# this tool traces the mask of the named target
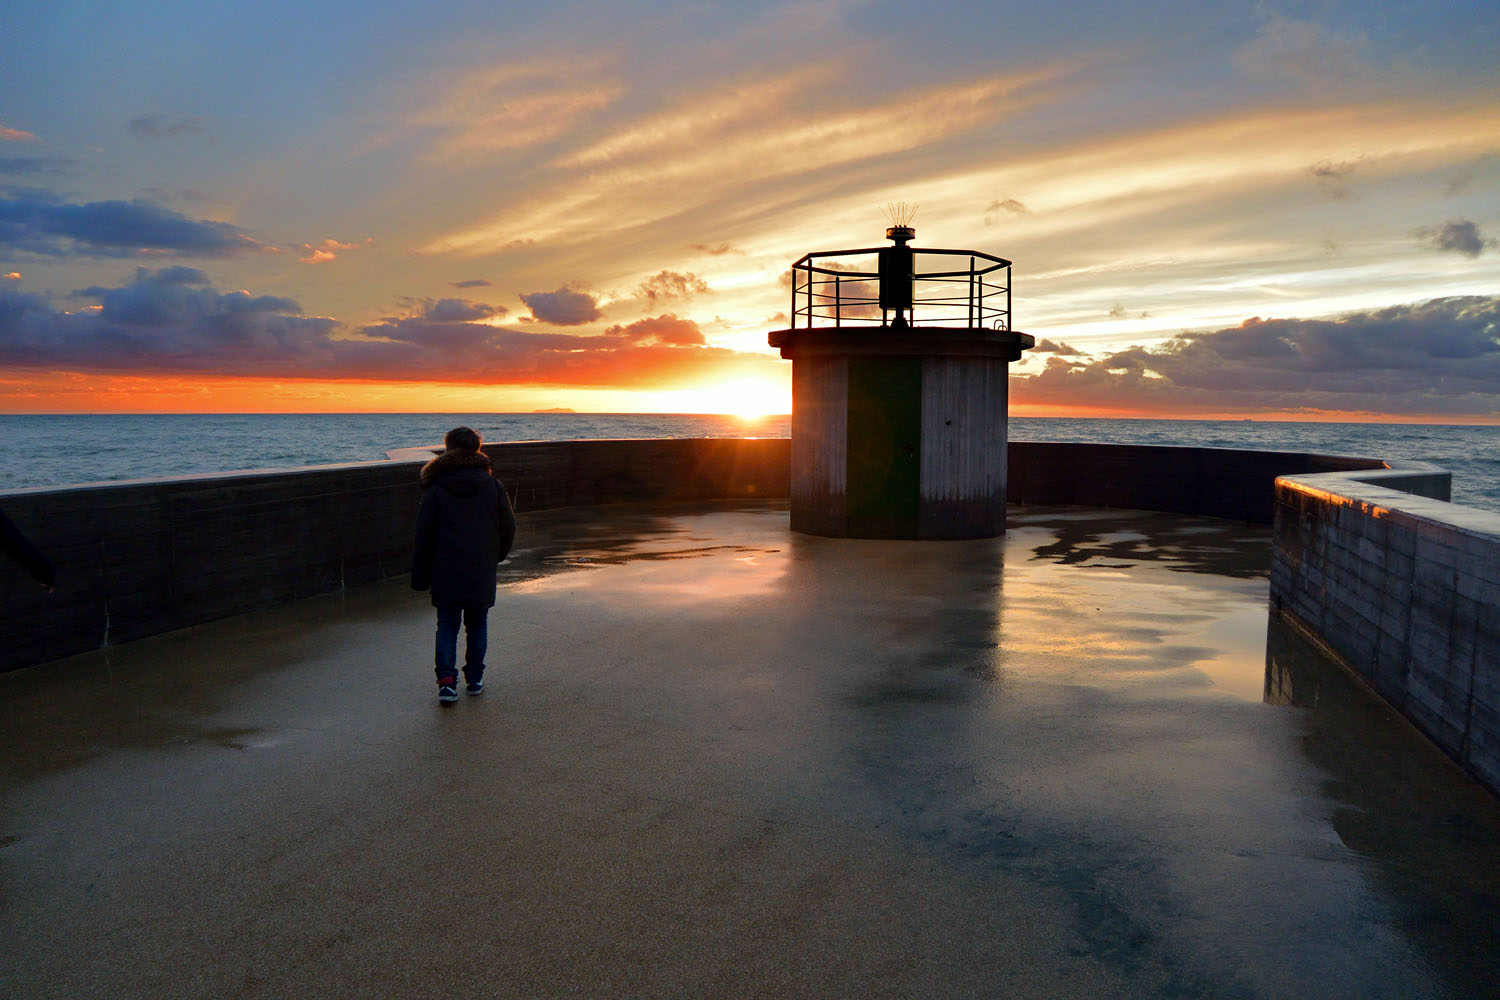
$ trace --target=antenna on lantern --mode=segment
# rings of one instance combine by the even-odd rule
[[[915,203],[893,202],[886,205],[886,215],[891,224],[886,231],[886,236],[898,245],[904,245],[916,236],[915,230],[911,225],[919,205]]]

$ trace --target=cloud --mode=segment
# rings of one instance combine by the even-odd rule
[[[478,287],[491,287],[491,282],[485,279],[470,279],[460,281],[450,282],[451,286],[460,289]]]
[[[339,253],[359,250],[373,243],[373,239],[367,239],[364,244],[342,242],[330,238],[317,245],[303,244],[302,248],[308,255],[299,258],[299,263],[312,264],[322,263],[336,259]]]
[[[1372,75],[1364,59],[1370,43],[1363,33],[1338,33],[1314,22],[1294,19],[1262,8],[1267,18],[1256,38],[1233,52],[1230,60],[1242,72],[1253,78],[1279,83],[1290,81],[1322,89],[1331,86],[1345,88]]]
[[[813,316],[818,323],[840,319],[868,319],[880,316],[878,282],[839,275],[829,276],[828,272],[840,272],[869,275],[876,265],[873,258],[867,258],[868,263],[846,263],[834,259],[822,258],[817,261],[820,271],[812,277],[811,304]],[[796,273],[796,307],[799,317],[805,319],[805,311],[808,307],[808,285],[803,283],[805,272]],[[779,272],[778,283],[786,289],[794,289],[794,272],[790,269]]]
[[[617,325],[607,328],[604,335],[634,343],[652,342],[674,346],[699,346],[707,343],[697,323],[691,320],[679,318],[674,314],[665,314],[652,318],[646,318],[633,322],[626,326]]]
[[[66,158],[54,157],[15,157],[11,158],[0,158],[0,174],[35,176],[36,175],[61,175],[67,173],[74,161]]]
[[[1003,214],[1015,216],[1030,214],[1030,210],[1021,202],[1013,198],[992,201],[985,209],[983,222],[987,226],[993,226],[999,222]]]
[[[0,141],[27,142],[34,142],[39,141],[36,135],[28,131],[12,128],[0,123]]]
[[[654,304],[660,300],[690,297],[695,294],[709,292],[708,283],[690,272],[684,273],[664,270],[644,281],[638,287],[638,294]]]
[[[215,372],[249,367],[258,373],[294,374],[329,358],[328,335],[337,325],[332,319],[302,317],[297,302],[277,296],[253,296],[244,291],[218,292],[203,272],[189,267],[171,267],[159,270],[138,269],[132,282],[116,288],[93,287],[74,293],[73,298],[97,300],[98,304],[72,312],[57,311],[44,296],[0,290],[0,363],[18,366],[64,368],[93,371]]]
[[[509,310],[503,306],[495,306],[458,298],[448,298],[436,299],[427,298],[418,300],[412,299],[405,300],[408,307],[415,308],[415,315],[421,318],[437,322],[450,323],[466,323],[505,315]]]
[[[363,328],[362,334],[367,337],[417,344],[446,351],[458,351],[477,348],[493,338],[495,327],[483,321],[501,317],[509,311],[505,308],[458,298],[418,299],[407,298],[400,302],[407,311],[407,315],[385,318],[380,323]]]
[[[147,138],[170,137],[181,135],[194,135],[202,133],[205,128],[204,119],[196,116],[181,119],[170,123],[160,114],[148,114],[132,119],[127,126],[130,131],[138,137]]]
[[[21,280],[22,276],[19,272],[11,271],[0,275],[0,280],[11,281],[17,281]]]
[[[711,256],[720,256],[733,253],[744,253],[726,242],[712,245],[700,243],[690,244],[688,248]]]
[[[1030,351],[1035,354],[1046,353],[1055,353],[1059,355],[1085,357],[1086,353],[1063,342],[1055,342],[1042,337]]]
[[[587,293],[573,291],[565,287],[552,292],[542,292],[524,293],[520,295],[522,301],[531,311],[531,320],[559,326],[581,325],[598,319],[601,314],[595,298]]]
[[[701,382],[706,378],[766,376],[780,370],[782,363],[772,357],[707,346],[695,323],[670,314],[644,319],[597,336],[515,331],[488,323],[504,309],[457,299],[408,300],[409,314],[385,319],[347,336],[334,318],[302,316],[298,303],[286,298],[216,290],[204,272],[188,267],[141,270],[119,287],[90,287],[71,296],[96,303],[71,311],[60,310],[45,296],[0,289],[0,366],[73,372],[201,375],[503,385],[534,384],[652,388]]]
[[[422,250],[433,253],[488,254],[511,233],[522,232],[541,243],[558,243],[651,225],[724,200],[744,200],[749,191],[785,190],[787,177],[823,175],[847,164],[897,160],[903,153],[928,148],[999,122],[1040,101],[1034,86],[1044,74],[982,77],[883,97],[868,95],[842,103],[827,97],[810,103],[806,95],[836,74],[830,65],[775,79],[726,81],[714,91],[693,94],[674,108],[623,121],[588,147],[554,160],[555,181],[526,202],[429,242]]]
[[[115,257],[160,253],[206,256],[225,256],[265,248],[240,229],[228,223],[193,219],[143,200],[94,202],[83,204],[66,204],[44,193],[32,191],[0,199],[0,247],[54,258],[69,255]]]
[[[1336,200],[1348,200],[1351,196],[1350,182],[1356,168],[1354,163],[1347,162],[1332,163],[1328,161],[1322,161],[1308,169],[1315,179],[1320,190],[1325,197]]]
[[[1471,258],[1478,258],[1485,249],[1500,246],[1500,240],[1484,238],[1476,223],[1464,219],[1448,221],[1439,226],[1422,228],[1416,232],[1426,245],[1440,251],[1460,253]]]
[[[1144,319],[1149,317],[1150,313],[1146,311],[1141,311],[1133,316],[1120,303],[1116,303],[1109,311],[1108,315],[1112,318],[1117,319],[1135,318],[1136,319]]]
[[[1012,381],[1013,401],[1022,404],[1044,404],[1149,413],[1330,411],[1447,415],[1500,413],[1500,296],[1464,296],[1353,313],[1330,319],[1251,319],[1236,327],[1205,333],[1184,333],[1154,348],[1135,347],[1083,362],[1052,357],[1041,374]]]
[[[438,153],[449,156],[493,155],[523,150],[552,141],[574,129],[582,121],[617,102],[624,89],[618,81],[594,78],[597,70],[574,59],[553,60],[539,59],[524,63],[514,63],[467,72],[440,85],[440,92],[423,97],[426,106],[408,117],[407,126],[436,133],[437,139],[430,144]]]
[[[1472,170],[1460,169],[1451,174],[1445,181],[1443,193],[1444,197],[1451,197],[1468,191],[1474,183],[1475,175]]]

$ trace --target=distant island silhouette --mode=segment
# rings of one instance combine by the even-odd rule
[[[565,407],[557,407],[553,408],[538,409],[531,412],[538,414],[568,414],[577,413],[573,409]]]

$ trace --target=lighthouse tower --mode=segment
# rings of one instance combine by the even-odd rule
[[[911,247],[916,231],[899,216],[885,233],[892,246],[808,253],[793,264],[791,328],[771,332],[767,340],[794,364],[791,454],[791,528],[810,534],[855,538],[948,539],[991,537],[1005,533],[1008,367],[1035,339],[1011,329],[1010,261],[974,250]]]

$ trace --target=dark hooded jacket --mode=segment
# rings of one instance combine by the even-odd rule
[[[411,579],[413,590],[430,590],[433,605],[440,607],[492,607],[496,602],[497,564],[506,557],[513,543],[516,523],[504,486],[492,476],[490,459],[480,451],[448,450],[424,465],[421,474],[423,495],[418,513]]]

